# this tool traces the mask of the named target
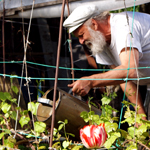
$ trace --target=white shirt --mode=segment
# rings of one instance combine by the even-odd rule
[[[106,50],[101,53],[96,54],[95,58],[96,58],[97,63],[103,64],[106,65],[114,65],[118,66],[121,65],[119,55],[122,49],[126,47],[133,47],[138,49],[139,53],[139,67],[150,67],[150,15],[143,13],[134,12],[134,20],[133,17],[133,12],[127,12],[129,20],[129,27],[127,21],[126,14],[125,12],[121,12],[123,13],[111,14],[110,20],[111,30],[111,43],[109,47],[109,50]],[[141,78],[146,77],[150,77],[150,69],[144,68],[146,69],[138,69],[139,77]],[[145,80],[140,80],[140,85],[145,85],[150,84],[150,79],[143,79]],[[131,38],[131,33],[132,31],[133,38]]]

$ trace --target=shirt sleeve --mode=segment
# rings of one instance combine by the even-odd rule
[[[119,55],[122,49],[126,47],[131,47],[132,50],[132,47],[135,48],[137,48],[139,52],[139,59],[141,59],[143,55],[142,52],[140,38],[140,34],[137,27],[136,26],[135,24],[133,27],[132,35],[131,32],[132,28],[130,27],[126,24],[127,25],[121,25],[121,26],[117,28],[116,32],[116,36],[115,36],[116,38],[115,43],[116,41],[115,45],[116,43],[116,49],[118,53],[118,55]]]

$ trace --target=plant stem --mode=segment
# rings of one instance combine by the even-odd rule
[[[64,124],[64,130],[65,136],[68,142],[68,139],[65,128],[65,122]]]
[[[138,141],[136,142],[141,145],[147,149],[148,150],[150,150],[150,148],[142,143]],[[130,139],[132,140],[128,140],[123,143],[123,145],[124,145],[130,141],[135,142],[137,141]]]
[[[117,148],[117,149],[121,150],[123,149],[119,147],[114,144],[111,144]]]
[[[150,139],[149,139],[146,144],[147,145],[149,143]],[[144,146],[143,149],[141,150],[144,150]]]

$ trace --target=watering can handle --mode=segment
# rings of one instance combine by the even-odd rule
[[[39,97],[37,101],[40,103],[45,104],[46,104],[52,107],[52,103],[53,103],[51,100],[44,98]]]

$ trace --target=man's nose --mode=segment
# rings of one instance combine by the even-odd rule
[[[79,38],[79,40],[80,44],[84,44],[85,40],[83,38]]]

